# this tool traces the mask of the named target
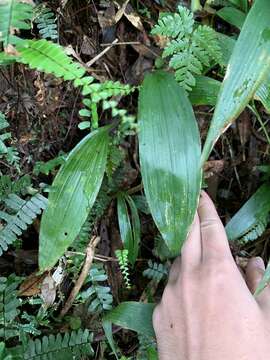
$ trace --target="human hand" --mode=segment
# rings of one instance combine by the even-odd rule
[[[232,256],[224,228],[212,202],[206,193],[202,193],[197,213],[190,233],[186,242],[183,247],[181,257],[176,259],[171,269],[168,282],[159,305],[155,308],[153,316],[153,323],[157,339],[160,360],[264,360],[270,357],[270,288],[266,288],[256,299],[252,295],[263,275],[264,265],[262,258],[253,258],[248,263],[245,276],[241,274]]]

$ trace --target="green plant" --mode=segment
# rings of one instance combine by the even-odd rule
[[[160,15],[158,23],[152,30],[152,34],[156,34],[165,36],[169,39],[163,52],[162,57],[171,57],[169,64],[175,71],[175,75],[176,79],[186,90],[190,91],[195,84],[195,79],[194,75],[202,74],[204,67],[210,67],[211,63],[219,63],[221,55],[220,49],[215,31],[211,27],[199,25],[195,29],[195,25],[192,13],[186,8],[182,6],[178,6],[178,13],[167,13]]]
[[[3,113],[1,111],[0,113],[0,131],[3,132],[0,136],[0,157],[5,159],[9,164],[14,165],[15,165],[18,170],[19,168],[19,161],[20,159],[18,155],[18,151],[12,146],[6,144],[7,140],[11,140],[11,134],[10,132],[6,132],[6,130],[9,126],[9,124],[6,119]]]
[[[5,341],[15,336],[18,336],[16,325],[14,320],[15,320],[19,313],[19,309],[17,309],[21,306],[21,302],[18,296],[17,288],[19,283],[18,278],[11,275],[8,278],[0,277],[0,339]]]
[[[126,249],[120,250],[120,249],[115,251],[115,254],[118,260],[119,266],[124,279],[126,288],[128,289],[132,288],[131,287],[129,276],[130,276],[129,274],[128,255],[128,250]]]
[[[57,360],[65,360],[63,359],[71,360],[75,358],[80,360],[82,357],[95,355],[91,345],[93,339],[93,335],[87,330],[80,330],[69,333],[67,332],[62,335],[59,332],[56,336],[51,334],[48,336],[44,336],[40,339],[38,338],[30,341],[25,345],[16,349],[17,353],[24,352],[18,359],[32,360],[36,360],[41,359],[48,360],[53,358]]]
[[[22,0],[3,0],[0,4],[0,16],[1,20],[0,27],[0,42],[3,42],[4,47],[7,47],[7,45],[11,44],[15,45],[21,42],[21,39],[14,34],[14,29],[18,29],[27,30],[31,28],[31,23],[33,6],[28,3],[26,3]]]
[[[91,269],[85,283],[86,289],[80,292],[78,299],[81,300],[85,300],[89,303],[88,310],[89,312],[94,313],[100,312],[104,310],[109,310],[112,308],[112,304],[113,300],[110,287],[102,285],[102,283],[106,282],[108,279],[107,275],[104,270],[102,265],[96,264]]]
[[[44,4],[40,4],[34,8],[34,21],[37,25],[37,27],[39,31],[40,36],[45,39],[49,39],[56,40],[58,39],[58,34],[55,14],[48,8]]]
[[[148,262],[148,267],[145,271],[144,269],[143,275],[148,278],[154,280],[158,282],[162,280],[164,277],[166,278],[168,274],[168,270],[167,267],[160,263],[152,262],[154,261],[150,260]]]
[[[42,210],[46,209],[47,205],[47,199],[38,193],[27,200],[25,200],[14,194],[9,194],[7,198],[4,200],[6,211],[0,210],[0,219],[4,221],[5,225],[0,229],[0,255],[2,255],[3,251],[6,251],[9,245],[16,241],[18,236],[22,235],[22,232],[26,230],[28,226],[32,224],[35,219],[41,214]]]

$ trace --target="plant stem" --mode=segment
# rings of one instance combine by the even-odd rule
[[[200,0],[191,0],[191,10],[194,12],[202,10],[202,7],[200,3]]]
[[[87,247],[86,252],[86,256],[84,264],[81,272],[79,277],[76,282],[64,306],[60,314],[60,317],[62,317],[68,312],[72,305],[84,282],[88,274],[92,264],[94,258],[95,250],[96,247],[100,240],[100,237],[93,237],[90,241]]]

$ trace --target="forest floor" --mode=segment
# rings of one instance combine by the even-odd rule
[[[67,48],[68,53],[75,57],[79,62],[87,66],[89,74],[99,81],[112,80],[136,86],[140,85],[146,73],[154,68],[156,58],[161,54],[160,39],[149,34],[157,20],[160,11],[174,11],[177,1],[139,0],[126,2],[120,1],[52,0],[45,3],[56,14],[59,43]],[[29,70],[23,65],[17,64],[0,68],[0,111],[6,114],[12,134],[12,145],[19,152],[20,160],[17,168],[0,159],[0,169],[2,174],[17,179],[25,175],[30,175],[33,187],[38,187],[42,184],[51,184],[58,168],[54,168],[46,176],[46,171],[37,171],[37,164],[42,164],[67,153],[87,134],[87,130],[82,131],[77,127],[81,120],[79,112],[83,105],[79,90],[74,88],[71,84],[34,70]],[[219,139],[206,166],[206,180],[207,191],[214,201],[224,225],[260,186],[262,176],[258,166],[268,164],[270,159],[268,142],[250,110],[246,109],[232,126]],[[152,250],[155,246],[155,240],[159,235],[151,217],[147,212],[140,212],[141,230],[141,251],[135,270],[130,270],[131,290],[125,288],[123,278],[114,255],[115,249],[121,248],[121,240],[118,226],[116,202],[112,199],[103,213],[94,220],[93,229],[102,238],[96,252],[104,261],[107,276],[115,304],[129,300],[159,300],[165,282],[151,283],[142,275],[149,260],[159,262]],[[38,245],[40,218],[23,234],[19,242],[0,257],[0,275],[6,277],[13,273],[25,279],[27,291],[21,288],[21,295],[25,302],[25,308],[31,314],[36,316],[38,307],[32,307],[25,299],[38,298],[42,279],[34,276],[38,266]],[[86,314],[84,306],[75,306],[61,322],[57,317],[63,306],[64,302],[57,293],[57,306],[52,307],[47,318],[51,325],[41,324],[42,334],[49,334],[52,328],[58,332],[85,327],[94,332],[95,359],[112,359],[105,340],[99,316]],[[126,191],[131,195],[143,195],[141,181],[137,137],[131,135],[121,144],[124,154],[124,160],[118,170],[117,190]],[[232,253],[236,257],[262,256],[266,262],[270,254],[269,240],[270,229],[255,241],[242,245],[232,244]],[[124,356],[132,358],[138,349],[138,341],[134,334],[115,327],[114,331],[117,342]],[[198,106],[194,108],[203,144],[213,113],[213,106]],[[196,15],[197,21],[208,22],[210,17],[216,29],[228,35],[237,34],[238,30],[210,14],[202,13]],[[61,296],[66,297],[72,288],[72,283],[77,277],[80,266],[75,262],[69,266],[61,287]],[[138,96],[136,91],[123,100],[123,107],[136,117]],[[264,121],[269,116],[260,105],[256,107]],[[169,261],[163,262],[167,266],[171,265]],[[184,5],[189,3],[182,1]]]

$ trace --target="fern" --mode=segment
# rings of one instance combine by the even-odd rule
[[[268,213],[266,217],[264,218],[259,219],[255,225],[243,236],[241,237],[240,241],[244,243],[255,240],[260,236],[262,235],[265,230],[267,226],[268,220]]]
[[[70,57],[66,55],[63,49],[60,45],[53,43],[44,39],[40,40],[30,40],[24,41],[23,46],[18,48],[18,50],[20,53],[20,62],[27,64],[30,68],[45,72],[46,73],[53,74],[57,77],[61,77],[65,80],[77,80],[81,79],[85,72],[84,68],[78,63],[72,61]]]
[[[8,278],[0,277],[0,339],[6,340],[10,338],[18,335],[18,330],[16,332],[15,319],[19,314],[19,306],[21,305],[21,301],[17,298],[18,292],[17,294],[18,279],[11,274]]]
[[[87,300],[89,301],[88,311],[92,313],[97,312],[104,310],[110,310],[112,307],[113,298],[111,294],[111,290],[110,287],[101,285],[99,284],[108,280],[107,274],[105,272],[102,265],[96,264],[91,268],[89,275],[86,280],[86,285],[88,288],[80,293],[78,299]]]
[[[158,359],[157,352],[157,345],[155,339],[149,337],[141,334],[139,334],[138,337],[139,343],[139,347],[137,353],[136,360],[141,360]]]
[[[168,274],[168,270],[167,267],[160,263],[152,262],[152,260],[149,260],[148,263],[148,267],[143,273],[144,276],[150,279],[154,280],[158,282],[161,281],[165,276],[166,278]]]
[[[56,20],[57,20],[53,12],[49,9],[43,4],[39,4],[41,5],[36,6],[34,10],[34,21],[37,25],[37,27],[39,31],[40,36],[45,39],[49,39],[56,40],[58,39],[58,34]]]
[[[6,130],[9,126],[9,124],[6,119],[3,113],[1,111],[0,113],[0,132],[2,132],[2,134],[0,134],[0,157],[1,157],[5,158],[8,163],[15,166],[18,170],[19,167],[18,163],[20,159],[17,151],[14,147],[7,145],[6,142],[7,140],[11,140],[11,133],[6,131]]]
[[[26,188],[30,186],[31,184],[31,179],[29,175],[25,175],[17,180],[12,180],[10,176],[4,175],[0,177],[0,201],[3,201],[7,196],[11,194],[15,194],[19,195],[20,194],[24,194]]]
[[[213,61],[215,62],[219,62],[221,57],[221,51],[217,39],[215,31],[211,28],[207,26],[199,26],[195,28],[192,12],[183,6],[179,6],[177,14],[170,14],[166,13],[161,15],[157,25],[152,29],[152,34],[157,34],[165,36],[169,38],[163,53],[162,57],[172,57],[168,64],[175,70],[175,76],[177,81],[189,92],[195,84],[195,79],[194,75],[202,74],[204,67],[209,67]]]
[[[9,44],[17,44],[22,40],[13,34],[16,29],[28,30],[32,27],[30,21],[32,18],[32,9],[33,11],[32,5],[26,3],[22,0],[1,0],[0,5],[0,20],[1,18],[0,27],[0,42],[3,42],[5,48]]]
[[[20,359],[31,360],[66,360],[81,359],[82,357],[95,355],[91,345],[93,339],[93,335],[87,329],[83,331],[82,329],[68,333],[63,334],[62,336],[59,332],[56,336],[54,335],[44,336],[40,339],[30,340],[27,345],[22,347],[23,354]]]
[[[122,84],[119,82],[107,81],[103,83],[87,83],[83,85],[83,89],[82,94],[90,97],[84,99],[83,104],[87,107],[80,110],[79,114],[83,117],[92,118],[92,128],[95,129],[98,127],[98,120],[97,104],[102,101],[102,107],[104,111],[110,109],[111,109],[112,113],[112,117],[118,116],[123,120],[121,121],[126,121],[127,115],[127,111],[124,109],[119,109],[117,106],[119,102],[115,99],[116,97],[125,96],[131,93],[135,89],[128,85]]]
[[[0,255],[2,255],[3,251],[6,251],[9,245],[16,241],[18,236],[22,235],[22,232],[27,229],[27,228],[46,207],[47,205],[47,199],[40,194],[36,194],[28,200],[23,200],[18,196],[14,194],[10,194],[5,200],[5,204],[7,209],[9,209],[9,212],[5,211],[0,211],[0,219],[4,220],[5,224],[0,231]]]
[[[119,249],[115,251],[116,258],[117,257],[120,269],[125,282],[126,288],[130,290],[131,286],[129,278],[129,274],[128,259],[128,251],[127,249],[126,249],[121,250]]]

